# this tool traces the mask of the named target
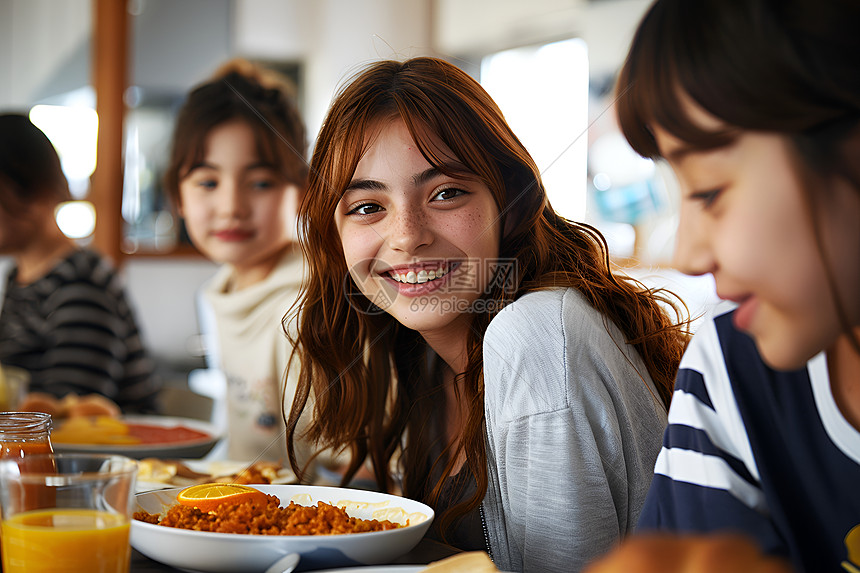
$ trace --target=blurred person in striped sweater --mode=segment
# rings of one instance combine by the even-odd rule
[[[83,403],[93,405],[89,413],[154,412],[160,383],[154,372],[154,365],[142,343],[139,330],[119,276],[108,260],[92,249],[82,248],[59,229],[54,215],[57,205],[72,198],[56,151],[47,136],[23,115],[10,113],[0,115],[0,254],[9,256],[15,261],[6,279],[0,318],[0,363],[24,368],[30,375],[30,394],[20,409],[47,411],[57,416],[62,405],[61,398],[84,396]]]

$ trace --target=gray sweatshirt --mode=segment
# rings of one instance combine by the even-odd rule
[[[489,486],[482,505],[491,555],[498,568],[506,571],[576,572],[605,552],[634,528],[649,486],[667,417],[650,377],[637,352],[627,344],[618,328],[592,307],[576,289],[554,289],[527,294],[501,311],[490,323],[483,342],[486,428],[488,442]]]

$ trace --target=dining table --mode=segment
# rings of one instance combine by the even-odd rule
[[[459,552],[456,548],[425,538],[413,549],[401,557],[394,560],[391,564],[414,565],[424,565],[447,557]],[[181,573],[183,571],[151,559],[132,548],[129,573]],[[0,566],[0,572],[2,572],[2,566]]]
[[[461,551],[453,547],[425,537],[409,552],[391,562],[391,564],[410,565],[424,565],[450,556]],[[157,573],[182,572],[180,570],[153,560],[132,548],[130,569],[129,573]]]
[[[134,451],[137,446],[95,446],[106,450],[99,453],[113,453],[137,458],[152,457],[159,458],[171,463],[183,463],[187,470],[200,470],[208,472],[210,468],[220,464],[219,469],[235,466],[240,467],[244,463],[225,460],[226,447],[222,436],[211,443],[187,448],[159,451],[157,446],[152,446],[152,450],[144,453]],[[461,552],[456,548],[425,537],[413,549],[392,561],[390,565],[425,565]],[[129,573],[158,573],[177,572],[181,570],[153,559],[132,547],[131,553]],[[188,419],[156,416],[148,416],[136,421],[150,424],[171,425],[179,424],[202,430],[214,435],[218,435],[208,423]],[[338,486],[335,478],[340,479],[334,474],[330,475],[323,473],[314,485]],[[138,479],[137,492],[142,493],[151,489],[159,489],[164,486],[154,487],[155,484],[143,482]],[[303,570],[300,562],[298,570]]]

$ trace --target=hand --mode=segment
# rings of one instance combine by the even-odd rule
[[[753,542],[741,536],[722,534],[717,535],[683,536],[667,534],[644,534],[633,536],[622,542],[621,546],[587,568],[584,573],[734,573],[740,571],[747,573],[791,573],[792,569],[785,560],[763,554]]]

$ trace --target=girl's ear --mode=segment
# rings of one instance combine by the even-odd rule
[[[510,216],[510,213],[506,213],[501,215],[503,224],[501,237],[499,238],[504,239],[508,237],[514,229],[516,224],[515,217]]]

